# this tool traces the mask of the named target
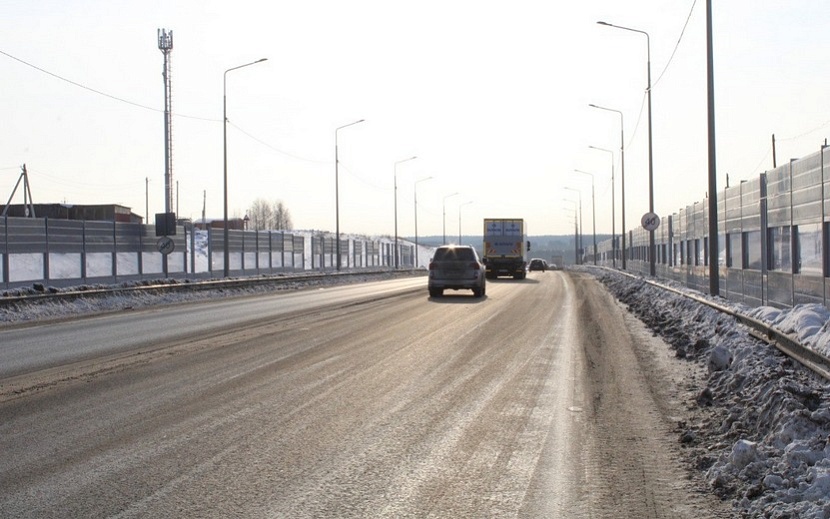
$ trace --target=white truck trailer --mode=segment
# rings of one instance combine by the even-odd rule
[[[483,234],[483,259],[486,269],[486,277],[492,279],[501,276],[511,276],[515,279],[525,279],[527,271],[527,254],[530,250],[530,242],[526,240],[524,220],[517,218],[485,218]]]

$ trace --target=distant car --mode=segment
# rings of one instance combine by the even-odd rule
[[[553,263],[549,265],[550,270],[561,270],[561,267],[555,263]]]
[[[485,269],[478,256],[476,250],[471,246],[456,245],[438,247],[429,266],[428,284],[429,296],[434,297],[441,297],[445,289],[471,289],[475,297],[479,298],[485,295],[486,288]]]
[[[528,271],[545,271],[548,269],[548,265],[546,261],[542,259],[538,258],[532,258],[529,264]]]

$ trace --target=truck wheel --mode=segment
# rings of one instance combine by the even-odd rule
[[[429,291],[429,295],[434,298],[443,296],[443,289],[438,289],[430,288]]]

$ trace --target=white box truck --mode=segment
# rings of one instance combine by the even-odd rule
[[[515,279],[525,279],[527,271],[527,254],[530,250],[530,242],[526,241],[525,228],[523,219],[513,218],[485,218],[483,234],[483,261],[485,265],[487,278],[491,279],[501,276],[511,276]]]

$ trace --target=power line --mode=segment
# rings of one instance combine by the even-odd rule
[[[798,139],[806,136],[823,129],[830,125],[830,120],[827,120],[821,124],[821,125],[810,130],[795,136],[791,137],[782,138],[778,138],[775,140],[782,141],[786,141]]]
[[[4,51],[0,50],[0,54],[45,74],[70,84],[77,87],[107,98],[139,108],[163,114],[164,110],[145,105],[101,91],[64,77],[12,55]],[[261,139],[258,138],[234,124],[229,122],[229,124],[248,137],[268,148],[276,152],[297,160],[313,163],[324,164],[331,164],[331,161],[324,161],[302,157],[277,148]],[[173,113],[173,117],[179,117],[210,122],[222,122],[221,119],[210,118]]]
[[[0,50],[0,54],[7,56],[9,58],[45,74],[70,84],[77,87],[108,98],[114,100],[136,107],[147,110],[160,113],[164,111],[159,109],[132,101],[101,91],[64,77],[37,66],[22,59]],[[221,119],[208,118],[181,114],[173,114],[177,117],[214,122],[221,122]]]
[[[670,57],[663,70],[660,74],[656,81],[651,85],[652,90],[660,81],[672,62],[675,55],[683,38],[686,29],[688,25],[696,4],[696,0],[693,0],[693,2],[685,23],[682,30]]]
[[[278,153],[294,159],[311,163],[321,164],[325,164],[329,165],[333,163],[332,161],[326,161],[302,157],[279,149],[275,147],[263,140],[255,136],[244,130],[230,121],[228,121],[228,124],[249,138],[262,145]]]

